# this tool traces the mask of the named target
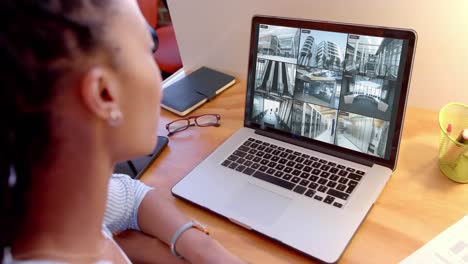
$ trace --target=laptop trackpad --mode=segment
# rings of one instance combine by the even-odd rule
[[[227,204],[228,208],[234,212],[236,216],[240,216],[248,219],[254,222],[267,226],[272,224],[279,218],[286,208],[291,200],[291,199],[265,189],[250,183],[248,183],[237,191],[232,199]]]

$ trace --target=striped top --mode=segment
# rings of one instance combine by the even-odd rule
[[[139,206],[148,191],[152,190],[153,188],[146,185],[139,180],[135,180],[124,174],[113,174],[109,183],[108,194],[104,219],[104,223],[111,232],[115,232],[127,230],[129,229],[140,230],[137,219]]]
[[[132,179],[127,175],[123,174],[113,174],[110,179],[108,190],[108,195],[106,205],[106,209],[104,217],[103,232],[106,238],[113,240],[111,233],[130,229],[139,230],[138,221],[138,210],[141,203],[147,192],[153,189],[140,181]],[[48,260],[32,260],[22,261],[13,259],[11,253],[10,248],[6,248],[4,253],[3,264],[60,264],[65,262],[60,262]],[[95,262],[99,264],[107,264],[112,262],[103,260],[102,261]],[[127,263],[131,263],[127,256],[120,250]],[[113,241],[117,247],[119,246]]]

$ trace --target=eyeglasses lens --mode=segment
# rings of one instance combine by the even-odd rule
[[[168,126],[168,131],[172,133],[186,129],[190,124],[188,120],[179,120],[175,121]]]
[[[196,123],[200,126],[212,126],[217,124],[218,123],[218,119],[216,115],[205,115],[201,116],[196,119]]]

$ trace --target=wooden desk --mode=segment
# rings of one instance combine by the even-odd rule
[[[397,263],[468,213],[468,186],[452,182],[439,171],[437,164],[439,133],[437,111],[408,108],[397,168],[384,190],[341,258],[340,263]],[[206,157],[239,128],[243,126],[244,105],[246,87],[244,80],[226,91],[213,101],[206,104],[192,114],[217,113],[221,115],[221,127],[192,127],[171,137],[168,147],[144,177],[143,181],[164,191],[165,197],[190,216],[206,224],[210,227],[213,236],[231,251],[251,263],[318,263],[287,247],[238,226],[225,219],[173,197],[170,192],[171,187]],[[165,124],[178,117],[162,109],[159,130],[159,135],[166,135]]]

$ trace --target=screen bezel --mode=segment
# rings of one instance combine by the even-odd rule
[[[414,30],[371,26],[320,21],[285,18],[262,16],[254,16],[252,20],[251,29],[248,70],[246,100],[246,105],[244,119],[244,126],[252,129],[265,131],[280,135],[294,140],[299,142],[304,141],[310,144],[314,144],[319,147],[328,149],[330,154],[347,159],[351,156],[367,160],[373,163],[379,164],[394,170],[396,166],[405,110],[407,101],[413,60],[416,45],[417,35]],[[398,105],[395,119],[394,130],[388,132],[393,134],[393,138],[390,146],[390,158],[386,159],[356,151],[335,145],[323,142],[295,134],[272,128],[266,128],[250,121],[254,92],[257,50],[258,34],[256,27],[261,24],[265,24],[275,26],[280,26],[346,33],[353,34],[402,39],[407,41],[407,49],[404,67],[402,73],[402,78],[400,96],[399,100],[395,101]]]

